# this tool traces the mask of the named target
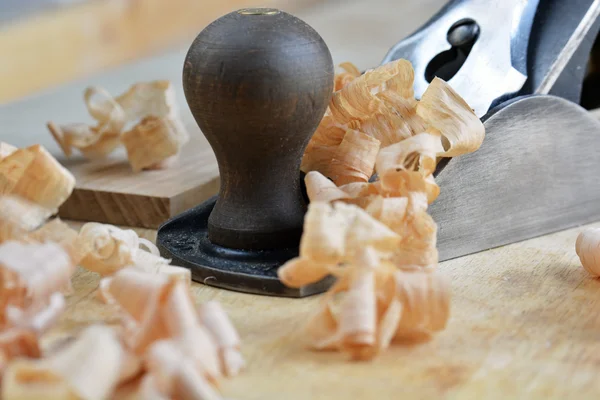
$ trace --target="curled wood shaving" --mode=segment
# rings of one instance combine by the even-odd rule
[[[212,386],[179,348],[169,341],[158,341],[149,350],[146,359],[146,365],[149,372],[142,384],[142,398],[178,398],[194,400],[210,400],[221,399],[221,397]]]
[[[443,81],[436,78],[418,102],[413,96],[414,71],[407,60],[398,60],[358,76],[357,71],[350,69],[336,78],[336,89],[326,114],[307,147],[302,162],[308,196],[311,201],[305,220],[299,256],[279,268],[278,274],[283,283],[294,288],[319,281],[328,275],[337,276],[337,282],[327,293],[321,306],[307,327],[312,347],[319,349],[336,349],[347,352],[354,359],[369,359],[388,346],[394,338],[430,335],[444,328],[449,316],[450,291],[448,282],[434,270],[438,260],[436,244],[437,226],[426,210],[440,193],[433,176],[439,157],[454,157],[477,150],[485,137],[483,125],[466,103]]]
[[[587,272],[594,276],[600,276],[600,228],[587,228],[578,235],[576,242],[576,252],[583,266]]]
[[[240,352],[240,339],[219,303],[211,302],[196,308],[189,291],[191,275],[188,269],[169,265],[169,260],[161,258],[155,244],[130,231],[95,223],[86,224],[78,234],[58,218],[46,223],[49,211],[19,197],[0,195],[0,218],[11,224],[11,233],[18,237],[0,243],[0,373],[2,377],[2,398],[99,399],[120,397],[125,392],[117,389],[137,386],[138,390],[128,393],[141,399],[158,398],[221,399],[215,385],[221,376],[235,376],[246,364]],[[89,326],[78,336],[63,342],[42,356],[39,337],[54,324],[65,308],[65,298],[62,293],[70,289],[70,279],[77,261],[85,266],[116,273],[100,282],[100,291],[105,302],[117,309],[121,317],[120,330],[105,326]],[[14,213],[22,213],[26,218],[19,220]]]
[[[340,345],[342,349],[351,353],[355,359],[371,358],[370,353],[376,342],[377,318],[375,275],[375,270],[380,260],[376,252],[370,247],[366,247],[359,254],[356,261],[356,269],[352,271],[353,275],[342,303],[339,315],[339,323]]]
[[[55,213],[60,205],[68,198],[73,190],[75,183],[74,177],[63,167],[40,145],[36,145],[17,150],[0,160],[0,194],[10,194],[18,196],[37,204]]]
[[[350,270],[339,277],[337,282],[326,295],[320,308],[308,324],[307,330],[313,349],[326,350],[338,349],[349,354],[353,360],[361,360],[370,359],[388,346],[394,338],[399,340],[406,339],[425,338],[445,327],[449,317],[450,289],[447,279],[435,271],[405,271],[397,270],[392,263],[381,262],[375,249],[365,247],[353,263],[347,266]]]
[[[41,244],[34,243],[30,244],[13,241],[8,241],[0,245],[0,372],[3,372],[13,359],[23,357],[36,358],[41,356],[39,337],[54,324],[65,308],[65,299],[61,292],[70,289],[70,278],[74,268],[74,264],[65,251],[58,245],[53,243]],[[7,378],[4,373],[3,388]],[[15,398],[3,396],[2,398]]]
[[[169,164],[173,157],[177,155],[181,147],[189,138],[185,135],[181,135],[181,131],[174,128],[172,121],[166,118],[160,118],[152,116],[148,116],[130,130],[123,134],[121,139],[127,151],[129,161],[135,173],[144,169],[160,169]]]
[[[420,102],[418,103],[416,113],[428,123],[427,131],[441,135],[444,151],[438,156],[449,157],[454,157],[472,152],[478,149],[484,141],[485,131],[483,124],[464,100],[445,82],[439,78],[435,78],[424,92]]]
[[[57,125],[52,122],[48,122],[47,127],[55,140],[59,145],[66,156],[71,157],[73,148],[77,149],[87,158],[92,159],[103,158],[120,146],[120,131],[101,130],[96,127],[91,127],[85,124],[77,124]]]
[[[445,82],[436,78],[424,93],[420,101],[414,100],[414,72],[410,63],[405,60],[397,60],[359,76],[351,76],[355,72],[338,75],[335,80],[345,83],[337,85],[326,114],[308,145],[303,158],[301,167],[304,172],[317,171],[332,179],[338,186],[350,182],[366,182],[371,176],[375,167],[374,144],[365,140],[342,143],[347,131],[358,132],[377,141],[381,150],[426,131],[437,138],[436,155],[440,157],[452,157],[474,151],[481,146],[484,136],[484,126],[460,96]],[[335,169],[342,153],[344,168],[353,172],[349,177]]]
[[[361,74],[360,70],[353,64],[349,62],[344,63],[340,64],[340,68],[344,71],[335,75],[334,90],[335,92],[341,89],[356,78],[360,76]]]
[[[8,367],[3,380],[2,390],[3,398],[37,398],[48,398],[46,393],[54,395],[56,399],[107,399],[114,390],[119,382],[121,371],[121,364],[125,356],[125,351],[116,334],[111,328],[102,326],[92,326],[85,329],[78,338],[50,356],[39,360],[24,360],[13,363]]]
[[[167,265],[170,261],[140,249],[140,245],[151,246],[151,251],[158,252],[154,245],[147,241],[142,239],[132,230],[124,230],[111,225],[96,223],[87,223],[81,229],[78,235],[77,242],[80,249],[80,253],[84,255],[80,261],[81,266],[91,271],[104,275],[110,275],[125,267],[136,265],[149,269],[158,269],[163,265]]]
[[[402,314],[395,334],[395,338],[410,338],[419,337],[423,335],[428,336],[445,328],[450,314],[450,302],[451,292],[449,279],[437,272],[419,271],[395,271],[394,278],[396,285],[396,295],[402,306]]]
[[[380,141],[362,132],[354,130],[348,130],[344,136],[343,140],[337,147],[331,160],[327,175],[339,185],[354,182],[367,182],[372,175],[376,158],[380,148]]]
[[[87,223],[80,230],[78,237],[78,243],[85,255],[80,262],[81,266],[91,271],[100,273],[102,275],[109,275],[133,263],[134,256],[139,246],[139,239],[137,234],[132,230],[123,230],[111,225],[96,223]]]
[[[84,101],[90,115],[98,122],[99,126],[106,127],[109,131],[119,132],[127,122],[125,110],[122,107],[105,89],[97,86],[92,86],[85,89],[84,94]]]
[[[179,112],[176,99],[176,94],[173,85],[168,80],[157,80],[159,81],[143,82],[134,84],[124,93],[116,98],[117,103],[122,107],[126,114],[128,121],[138,120],[151,115],[160,118],[164,118],[170,121],[172,127],[180,137],[187,137],[188,134],[179,117]]]
[[[144,357],[148,372],[139,388],[145,395],[162,396],[170,399],[182,390],[200,390],[194,386],[187,388],[190,384],[206,386],[209,394],[217,395],[212,386],[221,375],[234,376],[244,365],[244,361],[239,351],[240,342],[237,333],[220,306],[214,301],[201,306],[196,310],[189,292],[189,283],[183,282],[180,276],[171,274],[149,273],[135,267],[131,267],[119,271],[112,276],[103,280],[101,290],[105,291],[106,300],[120,311],[127,345],[137,354]],[[191,379],[198,382],[182,382],[181,379]]]
[[[189,136],[179,117],[174,88],[169,81],[155,81],[134,84],[124,93],[114,99],[106,90],[99,87],[88,87],[84,93],[84,99],[89,113],[97,122],[96,126],[81,124],[58,125],[50,121],[47,125],[52,135],[67,157],[72,155],[72,148],[77,148],[86,158],[98,158],[105,157],[122,144],[125,145],[130,162],[135,172],[145,169],[163,168],[169,165],[184,144],[189,140]],[[134,126],[127,131],[126,126]]]
[[[238,374],[241,369],[245,366],[245,362],[240,352],[240,339],[235,329],[220,304],[214,301],[210,301],[199,306],[199,313],[201,322],[208,330],[216,342],[224,375],[232,377]]]
[[[305,219],[304,232],[300,245],[300,257],[290,260],[278,270],[278,276],[283,283],[291,287],[300,287],[318,281],[334,271],[337,266],[353,261],[357,252],[365,245],[373,246],[382,256],[390,257],[401,241],[401,237],[392,231],[388,227],[371,217],[360,208],[342,203],[331,204],[316,202],[310,204]]]
[[[52,122],[48,122],[47,126],[52,135],[67,157],[72,156],[72,148],[76,148],[86,157],[91,159],[104,157],[109,154],[120,145],[120,134],[126,123],[125,113],[121,106],[102,88],[93,86],[88,88],[84,91],[84,101],[90,114],[97,122],[97,126],[89,126],[85,124],[79,124],[57,125]]]

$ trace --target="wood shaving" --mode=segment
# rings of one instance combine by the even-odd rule
[[[580,233],[577,238],[575,248],[576,246],[576,252],[582,265],[588,273],[595,277],[600,276],[600,228],[587,228]]]
[[[154,81],[134,84],[126,92],[115,98],[102,88],[93,86],[86,89],[84,93],[84,100],[89,113],[98,123],[94,126],[79,124],[59,125],[48,121],[48,129],[67,157],[71,156],[73,147],[77,149],[86,157],[90,159],[106,157],[118,147],[124,145],[134,172],[144,169],[155,169],[168,167],[183,145],[189,140],[189,136],[179,116],[174,88],[169,81]],[[127,130],[127,126],[133,126]]]
[[[146,365],[149,372],[141,386],[142,398],[147,399],[161,399],[178,398],[194,400],[215,400],[221,398],[214,388],[198,370],[190,360],[172,342],[166,341],[161,341],[154,344],[148,352],[146,359]]]
[[[145,169],[161,169],[170,162],[177,154],[182,146],[188,140],[187,136],[181,135],[181,131],[176,130],[170,119],[148,116],[130,130],[122,134],[121,139],[127,151],[128,158],[135,173]]]
[[[240,352],[240,346],[241,342],[237,332],[228,318],[226,313],[218,302],[212,301],[200,305],[198,312],[200,316],[200,320],[210,333],[216,342],[222,367],[222,371],[225,376],[236,376],[246,364]]]
[[[59,351],[45,358],[37,360],[22,360],[9,365],[4,375],[2,386],[2,397],[7,399],[20,398],[48,398],[46,393],[51,394],[57,399],[107,399],[114,390],[119,382],[121,374],[121,366],[125,356],[125,350],[116,334],[111,328],[103,326],[92,326],[87,328],[79,335],[77,339],[65,346]]]
[[[75,178],[63,167],[39,144],[25,148],[16,150],[0,160],[0,195],[12,194],[39,205],[55,213],[60,205],[70,196],[75,185]]]
[[[70,290],[70,278],[74,268],[74,264],[66,252],[58,245],[53,243],[41,244],[36,243],[30,244],[13,241],[8,241],[0,245],[0,372],[4,371],[13,359],[25,357],[36,358],[41,356],[39,339],[56,321],[65,308],[65,300],[62,292]],[[7,372],[3,379],[3,391],[5,385]]]
[[[188,269],[169,265],[169,260],[161,258],[155,245],[131,231],[100,224],[85,224],[78,234],[57,218],[43,225],[48,213],[35,214],[21,225],[25,232],[18,241],[10,240],[0,244],[0,372],[2,376],[2,398],[100,399],[117,397],[122,388],[136,387],[130,394],[142,399],[159,398],[221,399],[216,387],[219,377],[237,375],[246,364],[240,352],[240,338],[219,303],[212,302],[196,307],[190,293],[191,274]],[[84,264],[111,268],[124,263],[125,267],[101,281],[99,289],[105,302],[117,311],[121,322],[121,327],[91,326],[45,354],[40,347],[40,337],[54,325],[65,308],[64,292],[69,290],[76,258],[67,252],[71,247]]]
[[[339,67],[344,71],[335,75],[334,91],[338,91],[355,79],[361,75],[360,70],[353,64],[349,62],[346,62],[339,65]]]
[[[58,218],[50,219],[74,188],[74,178],[40,146],[18,149],[0,142],[0,350],[1,398],[14,399],[93,399],[118,398],[125,392],[138,399],[221,399],[216,386],[220,377],[237,375],[245,365],[240,349],[240,338],[222,308],[215,301],[196,307],[190,294],[191,274],[189,269],[170,265],[170,260],[162,258],[156,246],[133,231],[96,223],[85,224],[78,233]],[[51,131],[68,156],[74,146],[88,157],[104,156],[124,140],[135,169],[155,167],[176,154],[188,136],[176,115],[173,89],[167,81],[133,86],[127,93],[114,99],[99,87],[86,90],[85,99],[89,112],[98,123],[95,127],[80,126],[60,127],[50,124]],[[117,311],[121,323],[119,327],[91,326],[44,351],[40,345],[41,338],[57,321],[66,307],[65,293],[71,292],[71,278],[77,264],[107,277],[101,280],[98,292],[106,304]],[[122,132],[126,124],[138,118],[143,120],[122,137]]]
[[[120,131],[101,130],[96,127],[91,127],[84,124],[77,124],[57,125],[52,122],[48,122],[47,127],[55,140],[59,145],[66,156],[69,157],[72,155],[72,148],[77,148],[87,159],[95,159],[102,158],[111,153],[120,146]]]
[[[142,398],[175,398],[212,399],[220,398],[213,386],[221,375],[235,376],[245,364],[239,350],[240,342],[237,333],[221,307],[215,301],[199,306],[197,312],[189,292],[189,282],[184,282],[179,274],[148,273],[137,267],[131,267],[119,271],[112,276],[103,280],[101,286],[105,300],[120,312],[125,341],[129,348],[145,360],[146,374],[138,389]]]
[[[151,253],[147,252],[140,248],[140,245],[148,246],[148,242],[143,240],[132,230],[124,230],[111,225],[96,223],[87,223],[81,229],[78,235],[77,242],[80,253],[84,255],[78,264],[91,271],[96,272],[104,276],[112,274],[119,270],[128,266],[141,265],[145,268],[159,269],[161,265],[168,265],[169,261]]]
[[[347,353],[355,360],[371,359],[394,340],[428,336],[443,329],[449,319],[450,285],[446,278],[435,270],[439,259],[436,244],[437,226],[426,210],[440,193],[433,176],[439,157],[454,157],[477,150],[485,137],[483,125],[470,108],[444,81],[435,78],[419,102],[413,97],[414,71],[407,60],[397,60],[359,76],[356,69],[345,65],[346,71],[336,77],[336,89],[326,114],[306,149],[302,162],[308,196],[311,201],[305,220],[299,256],[279,268],[278,274],[283,283],[292,287],[299,287],[319,281],[328,275],[337,276],[337,282],[327,293],[307,328],[311,347],[323,350],[336,349]]]
[[[348,131],[369,137],[377,141],[382,149],[421,133],[428,133],[437,137],[440,142],[435,154],[439,157],[452,157],[471,152],[479,148],[484,138],[484,126],[468,105],[453,90],[449,85],[440,79],[434,79],[418,102],[414,97],[414,72],[410,63],[405,60],[397,60],[358,76],[356,69],[344,64],[346,71],[336,77],[336,88],[325,116],[308,145],[303,158],[301,168],[304,172],[319,171],[339,186],[351,182],[365,182],[372,176],[375,166],[375,157],[370,157],[374,144],[365,140],[343,143]],[[345,170],[352,171],[351,178],[336,169],[342,158]]]

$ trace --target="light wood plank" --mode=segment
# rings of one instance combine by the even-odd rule
[[[582,227],[441,263],[440,270],[453,281],[452,315],[447,329],[430,342],[416,343],[397,343],[373,362],[350,362],[341,354],[312,352],[304,348],[301,328],[319,303],[320,296],[302,299],[275,298],[230,292],[193,283],[192,290],[197,303],[215,299],[221,302],[244,340],[242,350],[249,367],[239,376],[222,382],[224,396],[238,400],[373,399],[516,399],[597,399],[600,394],[600,340],[600,281],[589,277],[581,266],[574,250],[574,242]],[[116,324],[115,316],[95,298],[94,291],[99,282],[96,275],[79,269],[74,279],[75,293],[69,297],[67,312],[49,338],[48,342],[91,323],[105,321]],[[154,231],[140,230],[145,237],[154,239]]]

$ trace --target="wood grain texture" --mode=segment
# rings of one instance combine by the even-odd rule
[[[248,367],[240,376],[221,382],[225,397],[241,400],[370,399],[516,399],[597,399],[600,395],[600,340],[600,280],[589,277],[580,264],[574,249],[576,237],[581,227],[444,262],[439,269],[453,280],[452,316],[447,329],[427,343],[398,343],[372,362],[350,362],[341,354],[312,352],[304,348],[302,328],[320,300],[320,296],[303,299],[274,298],[230,292],[193,283],[192,292],[197,303],[215,299],[222,303],[243,338],[242,351],[248,362]],[[74,293],[69,296],[67,311],[56,328],[47,338],[48,343],[92,323],[100,322],[117,323],[116,316],[96,299],[95,292],[99,280],[95,274],[79,270],[74,279]],[[148,239],[154,239],[154,231],[138,229]]]
[[[47,87],[61,83],[130,61],[193,38],[198,31],[217,17],[234,9],[250,6],[256,2],[249,0],[229,0],[209,1],[187,0],[94,0],[68,7],[64,7],[31,16],[2,26],[0,30],[0,54],[5,55],[0,66],[0,104]],[[262,5],[289,6],[296,9],[306,4],[311,4],[316,0],[287,1],[265,0]],[[40,68],[41,61],[45,67]]]

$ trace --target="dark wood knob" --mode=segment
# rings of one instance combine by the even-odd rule
[[[221,186],[218,200],[209,218],[208,235],[211,242],[223,246],[238,249],[274,249],[298,245],[306,206],[302,196],[299,166],[304,149],[323,116],[332,93],[334,76],[332,58],[326,45],[317,32],[300,19],[276,9],[244,9],[225,15],[209,25],[196,37],[186,56],[183,73],[183,86],[188,104],[199,126],[215,152],[221,177]]]

